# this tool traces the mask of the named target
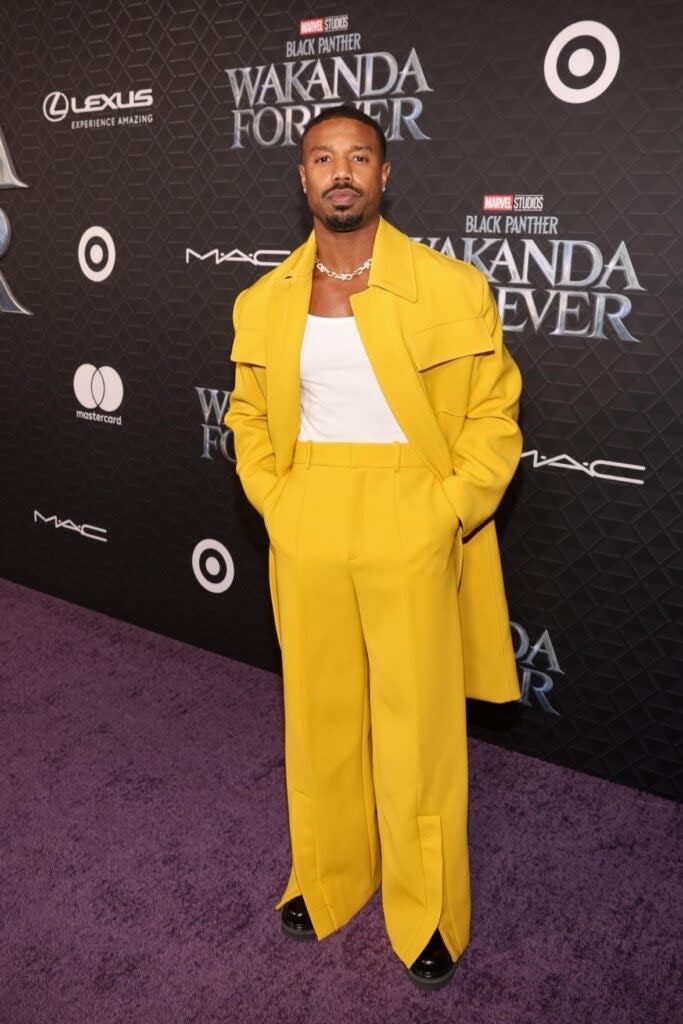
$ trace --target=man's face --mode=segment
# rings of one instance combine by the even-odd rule
[[[350,231],[369,223],[379,212],[383,190],[390,171],[390,162],[382,162],[377,136],[372,127],[350,118],[334,117],[315,126],[305,136],[302,162],[299,166],[300,177],[312,214],[333,231]]]

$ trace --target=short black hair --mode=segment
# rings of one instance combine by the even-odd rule
[[[373,128],[376,134],[378,143],[380,149],[382,162],[386,161],[387,140],[384,132],[377,121],[356,107],[348,103],[344,103],[333,107],[324,109],[306,124],[300,136],[300,162],[303,162],[303,150],[305,137],[310,129],[320,123],[333,118],[346,118],[356,120]]]

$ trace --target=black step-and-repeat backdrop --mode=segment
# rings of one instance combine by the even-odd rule
[[[506,709],[472,703],[471,726],[476,735],[561,764],[670,797],[681,795],[674,702],[681,666],[674,573],[680,533],[677,450],[681,443],[681,321],[680,86],[683,8],[674,0],[650,6],[598,1],[585,4],[432,2],[290,4],[198,2],[27,5],[6,0],[0,12],[0,311],[3,480],[1,573],[9,579],[276,672],[281,668],[267,589],[267,535],[236,480],[232,439],[222,422],[233,380],[231,312],[235,295],[299,244],[310,230],[296,171],[298,134],[306,120],[324,106],[348,99],[378,119],[388,134],[393,167],[384,213],[411,237],[484,270],[497,297],[508,346],[523,371],[524,458],[497,515],[523,698]]]

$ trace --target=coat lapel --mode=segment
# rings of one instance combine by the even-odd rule
[[[442,479],[451,472],[449,450],[428,397],[423,381],[404,340],[400,312],[401,304],[395,297],[415,303],[418,298],[411,243],[408,237],[381,217],[373,247],[372,261],[367,290],[351,296],[351,304],[362,339],[379,384],[388,404],[407,438],[429,467]]]
[[[270,329],[267,341],[268,387],[267,403],[269,428],[276,457],[276,470],[280,476],[291,464],[300,425],[300,357],[312,289],[312,274],[316,247],[315,234],[311,232],[306,242],[291,254],[281,268],[283,274],[275,283],[272,308],[270,312]]]

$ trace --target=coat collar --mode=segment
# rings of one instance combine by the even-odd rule
[[[368,288],[375,286],[391,292],[412,302],[416,302],[417,292],[411,242],[409,237],[380,216],[372,251],[372,262],[368,279]],[[280,265],[278,277],[283,279],[312,277],[316,247],[315,231],[313,229],[304,243],[292,252],[290,256]]]

